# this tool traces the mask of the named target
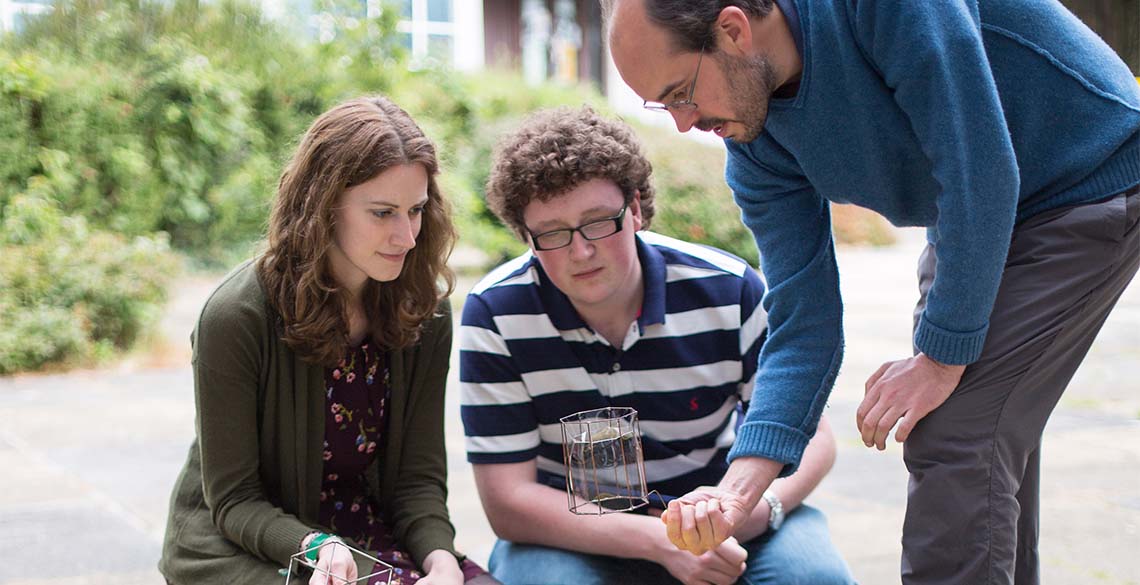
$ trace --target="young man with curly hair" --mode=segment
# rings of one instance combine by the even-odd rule
[[[462,415],[479,493],[492,527],[500,538],[489,561],[494,576],[508,584],[812,583],[816,585],[851,583],[847,568],[834,549],[822,513],[802,503],[835,461],[835,443],[826,422],[807,448],[799,472],[773,485],[747,522],[715,549],[696,557],[671,545],[656,514],[618,513],[581,517],[568,512],[559,419],[576,412],[605,407],[632,407],[639,412],[648,489],[673,496],[718,483],[728,466],[725,458],[734,441],[738,413],[750,403],[758,354],[767,334],[762,281],[744,261],[725,252],[644,231],[652,220],[655,205],[650,166],[630,128],[587,109],[539,112],[500,145],[487,189],[490,208],[531,247],[531,251],[497,268],[475,286],[464,305],[461,334]]]

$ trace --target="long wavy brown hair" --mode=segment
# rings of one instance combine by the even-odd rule
[[[335,207],[345,190],[365,182],[392,167],[405,164],[421,164],[428,173],[428,198],[415,248],[410,249],[399,277],[392,282],[367,281],[361,296],[373,343],[395,350],[416,343],[423,322],[435,313],[440,303],[454,289],[454,274],[446,264],[456,238],[448,203],[442,198],[436,179],[438,166],[435,148],[411,117],[387,98],[377,96],[346,101],[323,114],[309,127],[281,176],[269,223],[265,250],[257,262],[257,272],[271,304],[281,317],[281,337],[303,360],[328,366],[337,363],[347,349],[349,293],[334,279],[327,255],[335,243]]]

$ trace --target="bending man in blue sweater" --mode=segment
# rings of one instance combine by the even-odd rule
[[[853,203],[874,210],[898,226],[927,226],[929,244],[919,263],[920,300],[915,313],[914,356],[886,363],[870,377],[856,418],[865,444],[882,449],[895,423],[911,478],[903,538],[904,583],[1037,583],[1039,448],[1044,425],[1104,320],[1140,264],[1140,87],[1113,51],[1055,0],[602,0],[614,61],[625,82],[652,108],[670,113],[682,133],[696,127],[727,139],[727,180],[761,251],[763,271],[768,282],[769,337],[761,353],[753,402],[730,455],[731,466],[715,491],[690,494],[670,507],[666,517],[676,545],[696,553],[708,549],[744,519],[772,480],[795,470],[832,386],[842,355],[841,303],[828,210],[829,201]]]

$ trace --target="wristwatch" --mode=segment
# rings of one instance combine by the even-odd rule
[[[773,531],[777,531],[783,523],[785,516],[782,503],[777,495],[772,490],[766,490],[763,494],[763,499],[768,503],[770,510],[768,525],[769,529]]]

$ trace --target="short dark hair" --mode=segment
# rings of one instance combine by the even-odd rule
[[[767,16],[772,10],[774,0],[643,0],[649,20],[665,29],[673,38],[678,51],[693,52],[716,48],[716,43],[713,25],[723,9],[731,6],[738,7],[749,16],[759,18]],[[616,0],[607,0],[604,4],[607,14]]]
[[[629,204],[635,195],[639,196],[643,229],[648,228],[654,214],[654,190],[650,181],[651,165],[643,153],[640,143],[629,126],[623,122],[602,116],[589,107],[573,108],[564,107],[537,112],[532,115],[513,133],[504,138],[498,146],[486,191],[487,206],[525,242],[527,232],[522,213],[532,200],[549,201],[592,179],[610,180],[622,191],[625,203]]]

